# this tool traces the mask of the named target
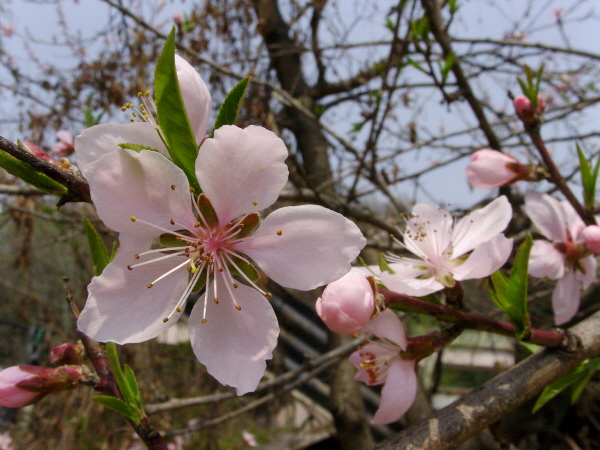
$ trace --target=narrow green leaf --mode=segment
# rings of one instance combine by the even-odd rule
[[[101,395],[93,396],[93,400],[102,405],[115,411],[134,422],[136,425],[140,423],[143,416],[132,406],[120,399],[115,397]]]
[[[586,368],[587,372],[585,377],[580,380],[576,381],[573,385],[573,391],[571,397],[571,404],[574,404],[579,398],[582,393],[584,388],[589,382],[591,378],[600,365],[600,357],[594,357],[596,358],[591,358],[583,362],[582,365]]]
[[[389,265],[383,253],[378,254],[378,263],[381,271],[384,272],[388,272],[392,274],[396,273],[395,272]]]
[[[386,25],[385,23],[386,28],[393,32],[395,32],[395,26],[391,19],[389,17],[387,18],[386,19]]]
[[[180,88],[175,65],[175,36],[176,30],[173,26],[164,45],[156,65],[154,85],[155,89],[158,123],[166,142],[172,161],[184,171],[192,187],[198,192],[201,192],[195,173],[195,162],[198,152],[198,147],[188,118]]]
[[[86,217],[83,217],[85,227],[92,260],[94,276],[99,276],[108,264],[110,260],[106,246],[97,231]]]
[[[220,108],[219,113],[215,122],[214,129],[212,135],[214,135],[214,131],[224,125],[235,125],[237,122],[238,116],[246,94],[250,79],[250,77],[246,77],[239,82],[228,94]]]
[[[127,149],[132,150],[137,152],[141,152],[143,150],[148,150],[158,152],[158,150],[154,149],[154,148],[139,144],[127,143],[122,143],[117,145],[123,149]]]
[[[66,187],[42,173],[37,171],[30,165],[0,150],[0,167],[4,169],[12,175],[43,191],[53,195],[61,196],[67,193],[68,189]]]
[[[600,155],[598,158],[593,170],[592,169],[590,164],[585,155],[581,149],[579,143],[576,144],[580,165],[580,174],[582,182],[584,202],[585,206],[589,211],[594,209],[596,186],[597,185],[598,171],[600,168]]]
[[[408,63],[417,69],[423,72],[423,73],[427,73],[427,71],[421,67],[419,63],[412,59],[408,57],[406,59]]]
[[[449,6],[449,10],[451,15],[455,14],[458,9],[457,0],[449,0],[448,2]]]
[[[127,381],[131,391],[132,391],[135,405],[140,409],[143,410],[141,395],[139,388],[139,385],[136,379],[135,375],[133,371],[129,365],[125,364],[124,366],[125,372],[125,377]]]
[[[135,396],[123,372],[118,356],[116,345],[114,342],[106,342],[105,347],[108,360],[115,376],[116,381],[126,404],[135,404]]]
[[[456,57],[455,53],[451,52],[447,57],[445,61],[444,65],[441,70],[442,77],[445,81],[455,61]]]

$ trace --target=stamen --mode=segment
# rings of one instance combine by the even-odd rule
[[[282,230],[279,230],[275,233],[279,236],[283,235],[282,234]]]

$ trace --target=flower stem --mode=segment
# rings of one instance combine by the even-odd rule
[[[442,321],[458,324],[467,329],[471,329],[491,332],[497,334],[514,337],[515,335],[515,327],[510,323],[494,320],[479,314],[460,311],[441,305],[434,304],[429,302],[393,292],[379,286],[378,292],[384,296],[386,305],[397,308],[402,311],[428,315]],[[555,348],[571,348],[572,344],[568,335],[561,331],[544,331],[531,328],[531,334],[522,341],[546,347]]]

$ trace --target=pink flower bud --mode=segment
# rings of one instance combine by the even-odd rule
[[[48,155],[45,151],[35,144],[28,140],[24,140],[22,143],[25,148],[36,157],[54,165],[59,166],[59,163]]]
[[[590,225],[585,228],[581,233],[582,237],[584,238],[586,247],[593,253],[597,255],[600,254],[600,226],[596,225]]]
[[[74,151],[74,141],[72,135],[66,130],[58,130],[56,133],[58,140],[53,146],[50,151],[54,154],[61,157],[65,157],[71,155]]]
[[[522,120],[526,122],[530,122],[543,114],[546,106],[546,102],[542,97],[538,96],[537,103],[537,110],[538,111],[534,112],[531,102],[526,96],[518,96],[514,98],[513,102],[516,112]]]
[[[516,179],[519,175],[518,170],[521,165],[513,156],[507,155],[495,150],[484,149],[476,152],[471,156],[471,160],[466,169],[467,178],[472,187],[476,189],[491,189],[508,184]]]
[[[0,405],[13,408],[25,406],[35,403],[48,393],[61,391],[74,388],[83,376],[83,366],[62,366],[58,368],[49,368],[34,366],[23,365],[21,366],[13,366],[3,370],[0,373]]]
[[[173,22],[178,26],[181,26],[183,21],[182,18],[182,14],[179,12],[174,12],[172,15]]]
[[[78,364],[85,351],[84,346],[80,343],[75,344],[73,343],[66,343],[56,347],[51,350],[50,358],[53,365]]]
[[[373,289],[364,275],[352,270],[342,278],[329,284],[325,289],[321,298],[317,300],[316,307],[318,315],[332,331],[341,334],[351,334],[360,331],[370,320],[374,312],[375,304]]]

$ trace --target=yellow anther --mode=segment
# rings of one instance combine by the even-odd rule
[[[197,228],[201,226],[200,222],[196,222],[194,225],[195,228]]]
[[[128,270],[132,270],[132,266],[130,265],[128,265],[127,268]]]
[[[233,283],[233,288],[238,288],[238,287],[237,283]]]
[[[215,304],[219,304],[219,302],[218,298],[214,298],[214,300]]]
[[[204,319],[202,321],[203,324],[207,323],[207,321],[208,320]]]
[[[143,94],[142,92],[138,92],[137,96],[138,94],[138,98],[139,96],[141,98]]]
[[[272,293],[266,293],[266,297],[271,298],[272,297]]]
[[[279,236],[283,235],[282,234],[282,230],[279,230],[275,233]]]
[[[189,190],[190,193],[194,193],[195,191],[193,187],[190,187]]]
[[[171,184],[171,189],[174,190],[175,190],[176,185],[175,187],[174,183],[172,186]]]
[[[240,307],[242,306],[236,305],[235,308],[239,311],[241,311],[242,308]]]
[[[141,257],[139,256],[141,255],[138,254],[134,255],[135,260],[136,259],[139,259]]]
[[[178,313],[182,311],[182,308],[178,306],[176,309],[176,313],[177,311]]]
[[[135,216],[131,216],[130,219],[132,222],[136,222],[136,220],[137,220]]]
[[[148,288],[152,288],[153,286],[153,284],[151,283],[147,285]]]
[[[171,219],[170,222],[173,226],[175,224],[175,220],[173,219]]]
[[[256,205],[257,207],[258,201],[254,200],[256,201],[252,201],[252,203],[255,207]]]
[[[218,269],[219,272],[223,272],[223,267],[219,266]]]
[[[163,318],[163,323],[166,323],[170,320],[168,318]]]
[[[145,93],[145,96],[148,97],[151,95],[151,94],[149,90],[148,89]]]

